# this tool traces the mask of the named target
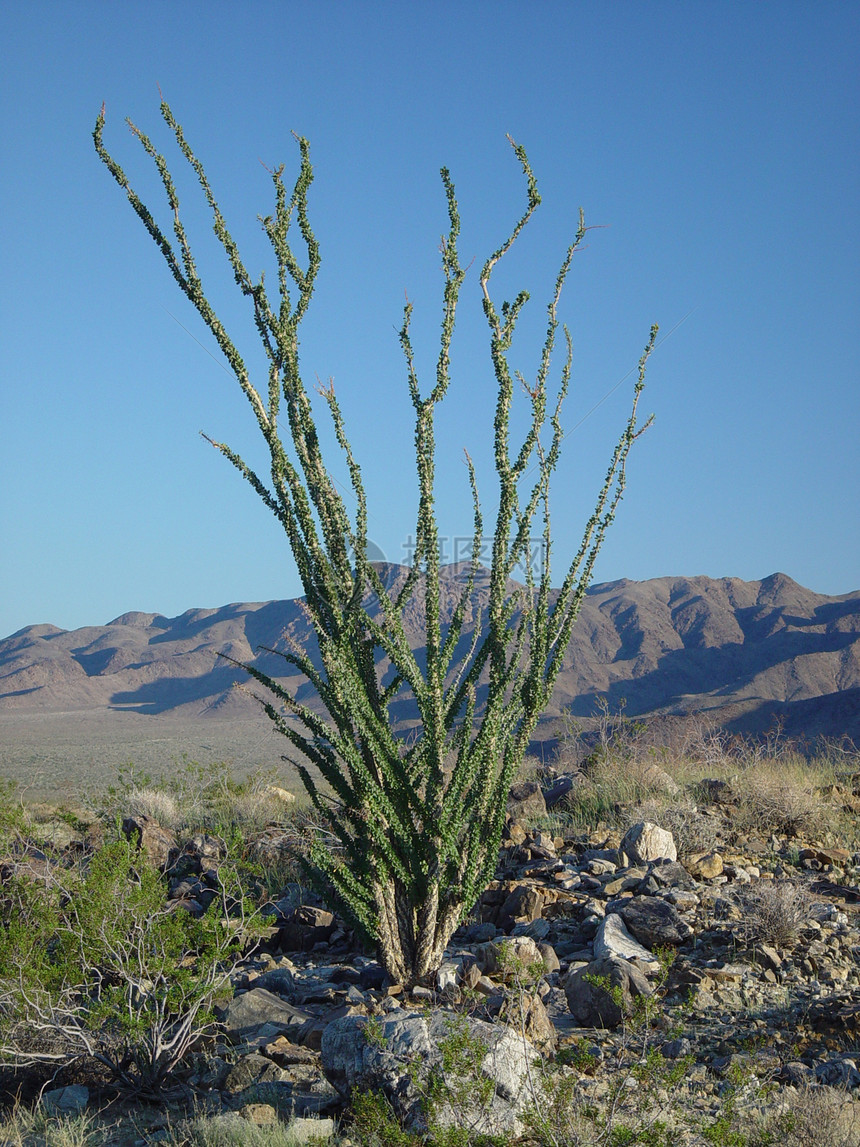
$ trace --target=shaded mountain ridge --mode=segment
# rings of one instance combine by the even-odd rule
[[[590,716],[602,694],[615,709],[624,701],[628,715],[709,711],[724,724],[748,731],[764,731],[780,718],[790,734],[860,737],[860,592],[834,597],[817,594],[778,572],[760,581],[703,577],[666,577],[637,582],[624,579],[592,586],[587,593],[543,727],[547,736],[555,718],[567,711],[576,716]],[[128,612],[107,624],[68,631],[46,624],[29,626],[0,642],[0,714],[51,713],[101,709],[221,720],[254,711],[253,699],[232,687],[247,677],[217,654],[251,664],[297,689],[300,699],[312,701],[312,690],[290,665],[260,647],[283,648],[292,641],[313,648],[312,633],[298,600],[236,603],[215,609],[192,609],[172,619],[153,613]],[[464,580],[463,566],[446,568],[443,579],[443,619],[450,617]],[[406,608],[405,623],[412,647],[423,646],[419,597]],[[486,577],[479,579],[462,640],[467,641],[477,613],[486,609]],[[392,565],[383,571],[394,586],[406,571]],[[396,714],[406,728],[414,717],[406,703]]]

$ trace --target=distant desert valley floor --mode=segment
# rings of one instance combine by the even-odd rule
[[[24,800],[78,804],[86,791],[103,792],[130,763],[137,773],[159,778],[169,775],[175,765],[185,760],[207,766],[227,762],[232,776],[245,777],[258,768],[278,769],[279,783],[292,788],[300,783],[294,770],[280,759],[288,747],[261,712],[230,720],[195,720],[117,712],[109,708],[82,711],[17,714],[0,713],[0,777],[13,782]]]
[[[45,623],[29,626],[0,641],[0,775],[15,782],[31,799],[54,799],[108,783],[126,763],[160,776],[184,757],[204,765],[224,761],[240,776],[259,766],[279,766],[287,782],[291,772],[280,759],[287,748],[251,697],[236,687],[246,676],[218,654],[257,666],[313,705],[314,695],[306,680],[273,652],[297,641],[313,649],[309,627],[297,601],[288,600],[190,610],[175,618],[132,611],[105,625],[66,631]],[[704,714],[733,731],[763,735],[778,722],[787,736],[812,741],[822,737],[860,741],[860,591],[836,597],[819,595],[778,572],[760,581],[699,577],[668,577],[639,582],[625,580],[595,585],[588,591],[549,710],[536,733],[534,751],[549,755],[565,713],[581,719],[593,716],[599,698],[630,716]],[[450,617],[466,579],[464,566],[447,568],[443,581],[443,616]],[[487,608],[486,572],[478,580],[460,645],[465,653],[474,625]],[[412,647],[422,646],[420,601],[413,599],[404,614]],[[393,720],[405,734],[416,722],[407,699],[394,705]],[[406,570],[386,566],[386,578],[395,586]]]

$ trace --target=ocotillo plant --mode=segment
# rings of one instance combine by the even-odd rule
[[[160,112],[199,180],[238,288],[248,298],[268,363],[268,380],[259,389],[204,291],[180,214],[175,185],[166,161],[143,131],[126,121],[159,172],[173,218],[174,241],[168,238],[103,143],[104,108],[93,131],[97,151],[163,255],[177,283],[207,324],[253,409],[271,460],[268,484],[225,443],[213,443],[247,480],[286,532],[304,589],[304,605],[318,643],[318,659],[305,649],[289,648],[280,654],[314,686],[328,717],[300,702],[282,684],[251,665],[243,667],[268,693],[257,698],[276,727],[302,754],[297,766],[310,799],[342,847],[313,846],[306,861],[356,925],[374,942],[390,980],[412,986],[432,979],[455,927],[493,877],[509,788],[557,678],[597,555],[624,491],[627,456],[637,435],[637,407],[656,326],[640,361],[629,415],[578,549],[557,591],[551,590],[549,487],[564,437],[560,417],[571,374],[571,339],[565,326],[566,356],[550,403],[551,360],[559,330],[558,303],[574,252],[586,234],[583,218],[560,267],[547,308],[547,331],[532,384],[510,369],[508,354],[527,292],[498,307],[491,294],[491,277],[541,202],[524,148],[510,141],[525,177],[528,204],[510,234],[484,265],[479,278],[497,387],[494,426],[499,502],[493,537],[486,618],[477,620],[470,641],[459,642],[475,589],[483,527],[474,467],[467,457],[474,511],[475,544],[468,577],[451,616],[444,622],[440,598],[440,536],[434,508],[435,474],[434,416],[449,387],[452,335],[464,271],[458,259],[459,209],[449,171],[441,169],[450,226],[440,245],[444,277],[440,346],[432,389],[421,391],[410,334],[411,304],[406,303],[400,337],[415,416],[415,449],[419,490],[415,550],[407,575],[391,589],[368,556],[368,511],[360,468],[351,448],[333,386],[319,387],[348,467],[357,507],[352,517],[323,458],[310,396],[300,374],[298,331],[312,298],[321,258],[307,212],[312,173],[308,140],[297,137],[301,165],[291,193],[285,184],[283,165],[273,171],[274,213],[260,220],[277,263],[277,296],[249,274],[217,204],[204,169],[165,101]],[[416,733],[407,741],[394,733],[390,706],[409,697],[421,718]],[[402,615],[417,602],[423,611],[424,657],[418,659],[408,642]],[[521,442],[511,443],[511,413],[517,381],[531,406],[527,430]],[[544,558],[538,577],[531,569],[529,545],[535,519],[541,523]],[[289,238],[294,220],[306,254],[301,262]],[[526,569],[526,585],[512,588],[510,578],[518,565]],[[283,402],[288,431],[278,431]]]

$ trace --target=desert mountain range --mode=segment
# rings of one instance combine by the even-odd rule
[[[562,712],[589,717],[601,695],[615,708],[625,701],[627,715],[708,711],[732,729],[762,733],[779,718],[788,734],[860,738],[860,592],[834,597],[813,593],[779,572],[759,581],[703,577],[667,577],[638,582],[626,580],[594,585],[588,592],[540,737],[549,738]],[[0,642],[0,718],[83,713],[161,715],[176,721],[223,721],[248,718],[257,709],[251,698],[234,688],[246,675],[217,656],[221,652],[291,683],[303,700],[313,698],[309,686],[284,661],[260,647],[285,648],[285,641],[307,642],[311,634],[298,600],[287,600],[190,610],[173,619],[151,613],[128,612],[108,624],[67,631],[48,624],[28,626]],[[464,567],[447,567],[443,584],[444,607],[449,616],[465,578]],[[421,647],[420,601],[415,600],[405,615],[412,647]],[[467,631],[486,602],[486,574],[478,583]],[[413,717],[406,702],[395,718],[407,729]],[[402,567],[388,566],[385,574],[393,584],[406,574]]]

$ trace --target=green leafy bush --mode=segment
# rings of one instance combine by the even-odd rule
[[[0,854],[5,854],[26,829],[28,821],[26,812],[18,797],[16,787],[13,783],[0,778]]]
[[[107,1067],[117,1084],[143,1094],[159,1092],[195,1042],[213,1022],[212,1005],[228,984],[229,972],[253,923],[245,907],[236,867],[226,863],[219,869],[220,892],[199,919],[166,898],[161,875],[146,865],[130,843],[121,838],[99,849],[82,869],[49,857],[38,869],[24,868],[12,875],[3,890],[0,938],[0,1054],[11,1063],[66,1062],[87,1056]]]

